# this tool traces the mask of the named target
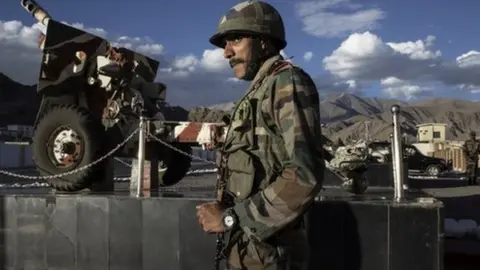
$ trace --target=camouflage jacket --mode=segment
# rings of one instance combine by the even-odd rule
[[[463,148],[466,154],[467,158],[471,160],[476,159],[478,159],[478,155],[480,154],[480,141],[470,138],[466,140],[463,146]]]
[[[265,240],[294,221],[301,217],[321,188],[325,166],[323,158],[322,134],[320,125],[319,96],[315,85],[310,76],[298,68],[285,61],[278,55],[267,60],[262,66],[246,94],[238,103],[231,115],[231,124],[224,143],[223,152],[226,156],[227,191],[235,197],[236,204],[233,209],[239,219],[239,225],[247,236]]]

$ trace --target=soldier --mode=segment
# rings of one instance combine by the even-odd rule
[[[216,32],[210,39],[211,44],[224,49],[224,57],[228,59],[237,79],[251,82],[249,89],[236,105],[231,115],[229,129],[221,150],[223,157],[221,161],[220,189],[224,188],[218,201],[197,205],[197,215],[201,226],[205,232],[227,235],[223,254],[226,258],[230,269],[306,269],[309,257],[309,248],[302,217],[320,190],[323,182],[324,164],[319,106],[319,96],[315,85],[310,76],[301,69],[284,60],[280,52],[286,45],[283,20],[277,10],[269,4],[258,1],[246,1],[236,5],[222,17]]]
[[[466,155],[467,163],[467,169],[468,185],[476,185],[477,183],[478,162],[479,158],[480,150],[480,143],[476,138],[476,133],[472,130],[469,135],[470,138],[466,140],[463,146],[464,151]]]

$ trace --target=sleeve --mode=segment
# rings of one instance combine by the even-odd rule
[[[467,155],[468,150],[467,149],[467,141],[466,141],[462,144],[462,148],[463,150],[465,155]]]
[[[320,104],[318,92],[313,82],[309,76],[301,71],[290,68],[276,75],[272,88],[272,94],[270,102],[272,116],[285,143],[285,147],[288,157],[279,176],[268,186],[262,191],[234,206],[233,209],[238,218],[239,225],[247,236],[255,238],[261,241],[268,238],[304,214],[306,209],[312,202],[322,187],[324,168],[323,150],[319,108]]]

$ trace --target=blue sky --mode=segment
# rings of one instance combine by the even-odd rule
[[[434,51],[441,50],[441,56],[434,61],[453,62],[458,56],[477,49],[479,42],[479,35],[475,34],[476,25],[480,25],[480,17],[477,16],[480,9],[480,1],[464,1],[460,4],[447,0],[425,0],[419,1],[409,0],[397,1],[391,0],[375,1],[371,0],[351,1],[343,0],[313,1],[326,3],[327,8],[320,11],[336,20],[335,14],[351,14],[364,10],[376,11],[378,20],[373,19],[365,15],[362,20],[372,19],[372,24],[360,29],[347,28],[332,36],[310,33],[304,31],[305,19],[299,13],[299,4],[305,1],[267,1],[276,7],[283,16],[287,31],[288,45],[284,52],[289,56],[293,56],[293,62],[302,67],[314,77],[321,76],[330,76],[329,80],[336,81],[356,80],[357,89],[349,89],[370,96],[388,96],[398,92],[386,92],[381,85],[381,79],[371,74],[352,72],[338,79],[339,68],[332,72],[332,68],[325,68],[324,58],[329,56],[354,32],[362,33],[366,31],[386,42],[399,43],[418,40],[426,42],[427,36],[435,36],[434,43],[429,50]],[[179,57],[192,54],[200,58],[206,49],[214,49],[208,42],[208,38],[212,34],[221,15],[240,1],[224,0],[209,0],[199,1],[187,0],[165,1],[142,0],[132,1],[122,0],[114,1],[70,0],[66,1],[50,0],[39,1],[55,19],[72,23],[81,23],[87,28],[101,28],[107,31],[109,40],[113,40],[121,36],[138,37],[149,37],[164,47],[162,58],[172,61]],[[410,93],[418,93],[415,98],[438,96],[453,96],[462,98],[477,99],[479,94],[472,94],[453,85],[445,85],[442,79],[431,79],[431,71],[427,72],[429,79],[413,77],[409,74],[404,75],[401,66],[398,77],[393,69],[384,76],[401,78],[404,85],[414,85],[422,87],[427,90]],[[20,7],[19,0],[4,1],[0,10],[0,21],[6,22],[16,20],[20,21],[26,26],[31,26],[34,20]],[[304,53],[311,51],[314,57],[309,62],[303,59]],[[232,75],[228,69],[224,74],[225,79]],[[464,84],[473,84],[468,79]],[[471,85],[469,89],[476,89],[475,85]],[[222,100],[226,100],[230,97],[226,96]],[[179,101],[181,96],[175,96]],[[398,98],[408,98],[406,95]],[[362,35],[361,39],[368,38]]]

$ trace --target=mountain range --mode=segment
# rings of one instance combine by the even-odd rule
[[[364,97],[348,93],[336,93],[325,96],[320,103],[321,117],[324,135],[333,140],[340,139],[345,142],[361,139],[367,136],[371,139],[385,140],[389,138],[392,123],[391,106],[397,103],[401,108],[402,132],[412,139],[416,136],[416,125],[423,123],[437,122],[447,124],[447,139],[465,139],[470,130],[480,131],[480,103],[474,101],[440,98],[426,99],[414,102],[407,102],[393,99],[373,98]],[[0,126],[11,124],[33,125],[40,102],[40,98],[36,91],[36,86],[24,85],[14,81],[0,72]],[[230,111],[235,104],[231,102],[207,107],[196,107],[188,110],[178,106],[170,106],[165,114],[167,120],[186,121],[213,122],[220,121],[221,117]]]

